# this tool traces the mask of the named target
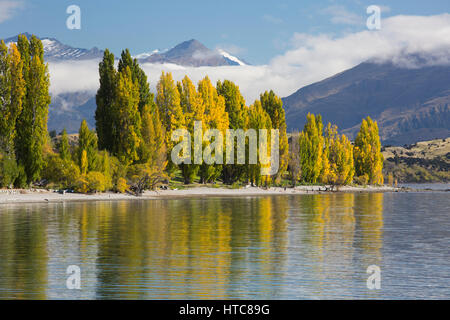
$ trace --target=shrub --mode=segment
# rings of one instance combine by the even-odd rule
[[[96,171],[92,171],[87,174],[86,178],[88,185],[89,192],[101,192],[105,191],[106,187],[106,181],[105,176],[101,173]]]
[[[87,193],[89,190],[88,182],[85,175],[83,175],[77,178],[75,185],[75,191],[81,193]]]
[[[117,180],[116,191],[120,193],[124,193],[128,190],[129,186],[128,187],[127,182],[124,178],[120,178]]]
[[[51,154],[47,156],[44,168],[43,167],[42,177],[50,182],[54,183],[57,187],[66,188],[71,188],[75,187],[78,178],[80,174],[79,167],[71,160],[67,159],[63,160],[56,154]]]
[[[17,177],[14,182],[14,187],[17,188],[26,188],[28,185],[27,181],[27,177],[24,166],[22,165],[18,165],[17,170]]]
[[[151,167],[146,164],[139,164],[130,166],[127,174],[130,179],[131,183],[130,189],[137,195],[141,195],[145,190],[154,190],[165,181],[167,180],[166,174],[159,168],[155,167]]]
[[[369,178],[367,174],[363,174],[365,175],[359,176],[354,178],[354,182],[359,185],[367,185],[368,181],[369,183]]]
[[[18,167],[14,157],[7,156],[0,153],[0,188],[5,187],[11,187],[18,176]]]

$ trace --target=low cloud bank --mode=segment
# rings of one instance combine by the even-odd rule
[[[450,65],[450,13],[433,16],[398,16],[382,19],[382,29],[378,31],[367,30],[338,37],[327,35],[312,36],[307,34],[297,33],[292,37],[291,49],[284,54],[276,57],[268,65],[250,66],[201,67],[200,68],[186,67],[170,64],[142,64],[143,69],[147,73],[153,92],[162,70],[172,72],[176,80],[181,80],[186,74],[195,82],[207,75],[214,81],[228,79],[238,84],[249,105],[265,90],[273,89],[277,94],[283,97],[291,94],[303,86],[316,82],[348,69],[362,62],[369,60],[379,62],[391,61],[401,67],[412,68],[425,65]],[[98,75],[98,61],[91,61],[50,63],[51,91],[54,96],[66,92],[89,91],[95,92],[99,86]]]

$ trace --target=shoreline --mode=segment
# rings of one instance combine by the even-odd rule
[[[129,194],[108,193],[88,194],[71,193],[61,194],[53,191],[41,190],[0,190],[0,205],[8,204],[27,203],[55,203],[68,202],[91,201],[143,200],[170,199],[186,198],[217,197],[267,196],[282,195],[334,194],[341,193],[407,192],[426,191],[403,188],[398,188],[387,186],[367,186],[363,187],[349,186],[342,186],[336,191],[327,190],[324,186],[298,186],[294,188],[273,187],[266,189],[256,187],[252,187],[236,189],[201,187],[196,187],[187,189],[173,190],[146,191],[142,196],[136,196]]]

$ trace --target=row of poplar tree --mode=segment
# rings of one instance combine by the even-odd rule
[[[186,76],[180,81],[176,82],[170,73],[163,72],[156,86],[156,98],[150,91],[146,76],[135,59],[132,59],[128,50],[123,51],[116,70],[113,54],[106,50],[99,68],[100,78],[100,87],[97,94],[96,124],[99,147],[108,151],[126,165],[143,164],[166,171],[170,176],[179,168],[186,184],[194,182],[198,179],[200,183],[213,183],[220,179],[228,184],[244,180],[257,185],[265,182],[269,179],[279,181],[286,170],[288,158],[288,141],[286,131],[285,115],[280,98],[271,91],[263,94],[248,108],[238,86],[228,80],[218,81],[215,87],[207,76],[196,85]],[[194,121],[202,121],[203,132],[210,128],[220,130],[225,138],[226,129],[279,129],[280,145],[280,174],[273,177],[262,177],[260,173],[260,164],[248,165],[192,164],[182,164],[176,167],[170,160],[170,154],[175,142],[171,141],[172,131],[179,129],[187,129],[194,140]]]
[[[292,134],[289,155],[289,176],[294,186],[299,181],[313,184],[318,183],[337,185],[345,185],[350,184],[354,181],[360,184],[383,184],[383,159],[377,123],[369,117],[363,119],[360,130],[357,135],[353,145],[344,134],[338,135],[338,127],[329,123],[324,130],[321,115],[307,114],[307,121],[302,132]]]
[[[112,190],[123,192],[130,187],[140,190],[152,187],[180,171],[186,184],[198,181],[202,183],[214,183],[219,179],[228,184],[244,182],[256,185],[280,183],[287,171],[292,182],[344,184],[352,183],[356,174],[357,182],[379,184],[383,183],[382,171],[382,160],[377,124],[369,118],[364,120],[354,145],[343,135],[339,135],[336,127],[329,124],[324,131],[321,116],[308,115],[307,123],[300,134],[292,133],[289,144],[282,100],[271,91],[266,91],[252,105],[247,106],[238,86],[229,80],[219,81],[214,86],[208,77],[201,79],[196,86],[187,76],[176,83],[170,73],[163,72],[157,85],[156,97],[150,90],[146,74],[127,50],[123,50],[116,69],[114,55],[106,49],[99,65],[100,85],[96,97],[96,131],[89,129],[85,120],[81,123],[77,143],[70,143],[68,133],[64,130],[58,144],[54,147],[47,132],[48,107],[50,103],[48,68],[44,61],[44,53],[41,41],[34,36],[29,40],[21,34],[16,45],[12,43],[8,48],[2,41],[0,45],[0,181],[0,187],[11,186],[23,187],[44,178],[46,184],[67,188],[73,188],[82,192]],[[271,177],[261,176],[261,164],[193,164],[174,165],[169,159],[174,143],[170,138],[174,130],[183,128],[188,130],[194,140],[194,121],[202,121],[204,131],[211,128],[220,130],[224,135],[228,129],[279,129],[279,172]],[[248,146],[246,156],[248,162]]]
[[[298,182],[340,185],[351,184],[355,179],[357,183],[383,184],[382,168],[383,161],[377,123],[368,118],[364,119],[354,144],[344,135],[339,135],[337,127],[329,124],[324,130],[321,117],[308,114],[306,125],[301,133],[291,135],[291,141],[289,145],[286,130],[285,114],[281,99],[272,92],[265,91],[252,105],[247,106],[238,86],[228,80],[218,81],[215,87],[207,76],[196,85],[186,76],[181,81],[175,82],[171,74],[163,72],[157,85],[156,98],[150,91],[146,76],[136,60],[132,59],[129,52],[126,50],[122,52],[117,71],[114,66],[114,56],[107,50],[100,66],[100,88],[97,95],[97,109],[96,113],[97,131],[100,146],[119,158],[121,162],[126,164],[141,163],[164,170],[171,175],[176,169],[180,170],[186,184],[193,183],[197,178],[202,183],[216,182],[219,178],[225,183],[230,184],[241,181],[257,185],[281,182],[286,171],[294,185]],[[192,149],[194,147],[194,121],[202,121],[204,131],[211,128],[221,131],[224,137],[226,129],[269,129],[279,129],[279,155],[280,163],[278,173],[270,177],[260,175],[261,164],[251,165],[194,164],[194,151],[191,152],[191,164],[183,164],[176,166],[170,161],[166,162],[174,145],[171,136],[174,130],[184,128],[190,132]],[[246,156],[248,164],[249,153],[247,144]]]
[[[34,36],[29,40],[25,35],[20,35],[16,44],[12,44],[8,47],[2,39],[0,43],[0,187],[14,185],[21,187],[39,179],[41,171],[44,165],[43,149],[47,142],[47,127],[48,107],[51,100],[49,92],[49,77],[48,68],[44,61],[44,51],[41,41]]]

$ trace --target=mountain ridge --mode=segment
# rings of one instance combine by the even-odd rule
[[[231,55],[224,51],[217,51],[209,49],[196,39],[192,39],[183,42],[168,50],[161,52],[155,52],[147,57],[139,60],[142,63],[171,63],[184,66],[196,67],[207,66],[231,66],[246,65],[241,60]]]
[[[409,68],[399,67],[390,62],[380,63],[368,61],[326,79],[304,87],[287,97],[283,98],[286,114],[288,130],[302,130],[308,112],[321,114],[325,123],[330,122],[337,125],[341,131],[353,139],[358,131],[362,119],[369,116],[378,121],[382,142],[388,144],[400,145],[413,143],[417,141],[450,137],[450,66],[420,66],[416,68]]]
[[[170,49],[164,50],[155,50],[138,54],[134,56],[141,63],[171,63],[183,66],[193,67],[210,66],[233,66],[246,65],[249,64],[223,50],[212,50],[208,48],[199,41],[195,39],[191,39],[180,43]],[[65,44],[53,37],[41,37],[37,36],[43,43],[45,59],[50,62],[57,62],[71,60],[79,60],[102,59],[104,50],[94,47],[90,49],[78,48]],[[6,44],[17,42],[18,34],[4,40]],[[29,32],[21,33],[30,39],[32,35]]]

